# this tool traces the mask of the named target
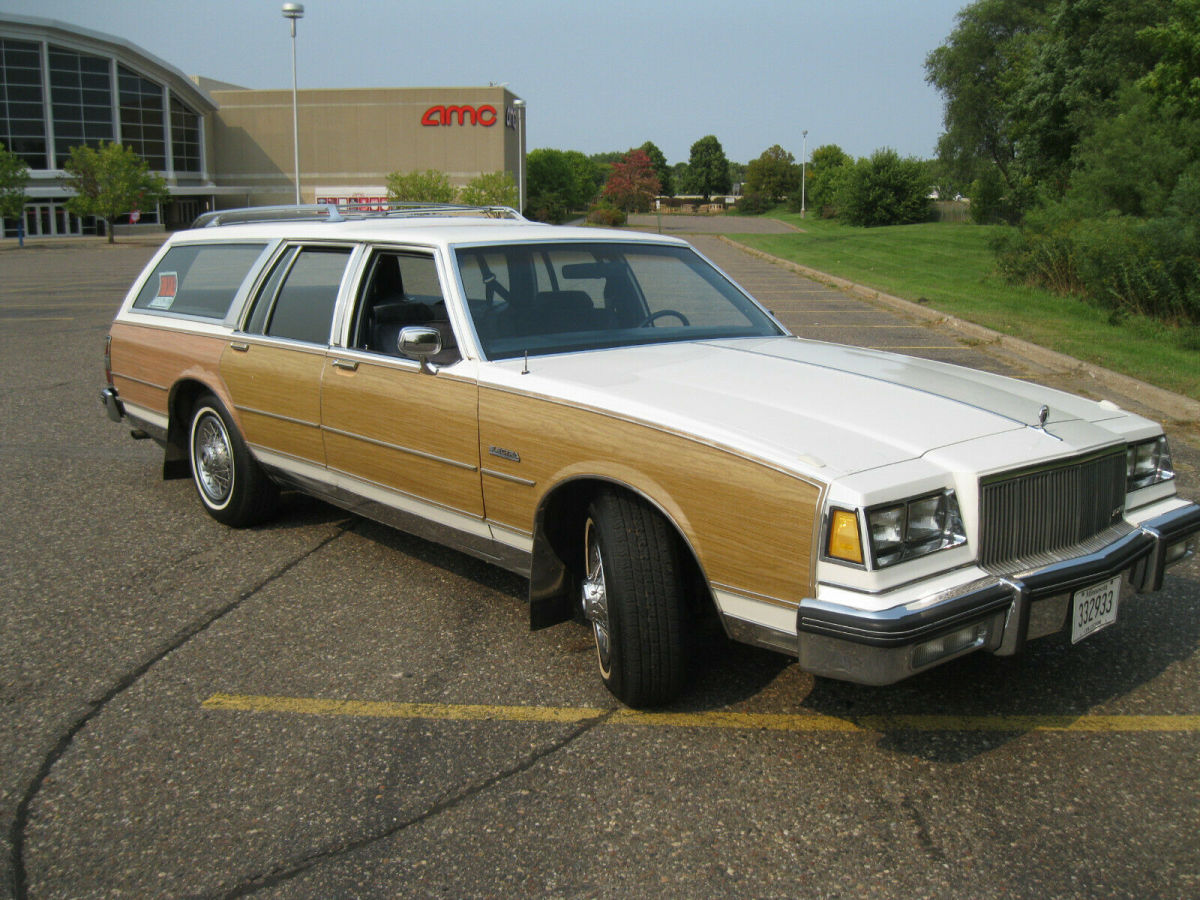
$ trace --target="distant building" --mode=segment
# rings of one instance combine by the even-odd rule
[[[291,90],[253,90],[200,77],[191,77],[121,38],[46,19],[0,16],[0,143],[26,161],[32,175],[24,222],[29,236],[96,234],[103,224],[69,215],[64,205],[68,194],[61,186],[62,165],[72,146],[112,140],[130,147],[167,180],[170,197],[159,209],[139,210],[139,228],[181,227],[205,210],[295,202]],[[304,203],[328,200],[378,201],[384,199],[387,173],[436,168],[460,186],[480,174],[507,170],[517,178],[524,130],[517,127],[515,95],[502,86],[452,88],[366,88],[298,91],[301,196]],[[16,236],[17,222],[4,220],[4,236]]]

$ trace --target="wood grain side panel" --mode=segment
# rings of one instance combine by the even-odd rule
[[[531,487],[494,477],[483,478],[488,519],[529,532],[537,503],[551,487],[573,477],[594,475],[626,483],[650,497],[674,519],[694,548],[710,581],[741,591],[792,604],[812,594],[812,542],[816,533],[821,486],[715,447],[647,425],[621,420],[601,413],[487,388],[480,395],[480,439],[485,469],[537,482]],[[492,446],[520,454],[519,463],[488,453]]]
[[[478,466],[477,387],[474,382],[425,374],[411,368],[361,362],[353,372],[333,365],[331,358],[323,380],[323,420],[328,466],[476,516],[484,515]]]
[[[320,427],[321,405],[321,378],[325,357],[325,349],[252,343],[247,350],[235,350],[227,343],[220,364],[220,373],[227,387],[247,441],[285,454],[324,464],[324,446]]]
[[[183,333],[167,328],[159,328],[116,322],[111,329],[111,356],[113,381],[122,399],[164,415],[168,414],[170,388],[184,378],[194,378],[219,390],[219,360],[228,340],[218,336]]]

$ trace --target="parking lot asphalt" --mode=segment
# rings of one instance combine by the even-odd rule
[[[501,571],[302,497],[288,497],[284,515],[266,527],[232,532],[203,515],[189,481],[161,481],[159,451],[106,420],[97,402],[107,321],[155,244],[80,242],[0,248],[0,367],[5,379],[0,436],[0,808],[4,895],[15,897],[490,897],[523,894],[562,897],[1197,897],[1200,880],[1200,564],[1176,567],[1163,592],[1127,600],[1117,624],[1078,644],[1047,638],[1012,660],[973,656],[889,688],[866,688],[813,678],[784,657],[710,638],[691,691],[671,708],[647,715],[620,708],[594,677],[589,634],[573,625],[529,633],[523,582]],[[678,223],[683,232],[800,334],[935,357],[1142,406],[1074,368],[1060,370],[838,292]],[[1196,435],[1183,422],[1173,446],[1185,494],[1200,496]]]

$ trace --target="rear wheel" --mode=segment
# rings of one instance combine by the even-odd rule
[[[189,460],[199,499],[206,510],[214,519],[234,527],[242,527],[263,521],[276,511],[279,491],[253,459],[228,415],[218,400],[213,395],[205,395],[198,400],[193,410],[189,432]]]
[[[590,504],[584,530],[585,569],[581,598],[583,613],[593,629],[599,672],[608,689],[619,699],[633,707],[662,705],[682,692],[686,674],[684,584],[679,541],[662,516],[638,498],[622,493],[605,491]]]

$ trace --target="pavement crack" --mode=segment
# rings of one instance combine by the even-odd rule
[[[229,891],[210,895],[228,900],[249,896],[261,890],[273,888],[307,872],[320,864],[364,849],[429,820],[454,808],[505,781],[530,770],[546,758],[559,752],[613,717],[618,710],[613,708],[599,715],[579,721],[566,735],[529,754],[515,764],[436,802],[422,812],[355,840],[308,855],[290,865],[248,879]]]
[[[921,810],[911,797],[905,796],[901,802],[901,806],[914,826],[916,831],[917,842],[931,859],[941,862],[945,862],[945,855],[935,842],[930,833],[927,820]]]
[[[69,749],[77,735],[106,709],[109,704],[136,684],[160,662],[236,610],[249,600],[354,527],[351,522],[342,524],[337,530],[298,556],[278,567],[232,600],[187,625],[141,663],[124,674],[99,697],[88,701],[86,710],[70,724],[46,756],[18,803],[9,834],[11,882],[11,896],[16,900],[26,900],[28,887],[25,865],[25,834],[31,806],[53,769]]]

